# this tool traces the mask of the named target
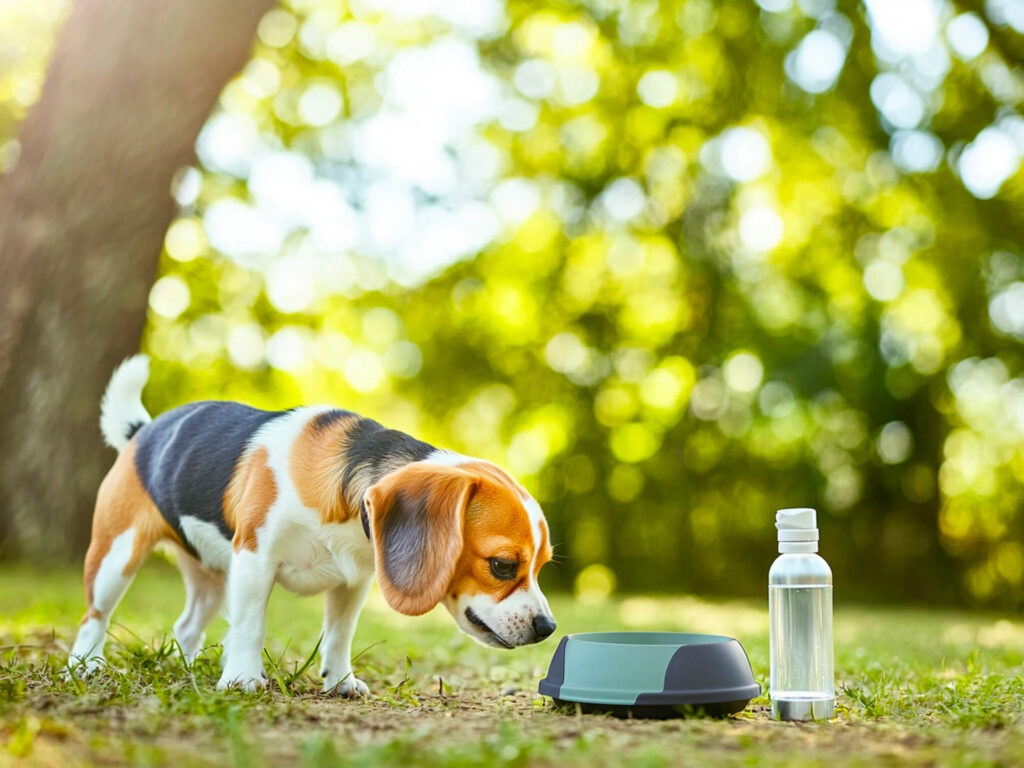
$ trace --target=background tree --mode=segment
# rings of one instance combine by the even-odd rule
[[[257,22],[269,6],[269,1],[167,2],[76,1],[54,50],[39,100],[20,128],[16,162],[0,182],[0,456],[0,551],[67,556],[81,551],[87,542],[91,507],[99,480],[111,462],[97,432],[97,405],[113,365],[138,349],[163,237],[176,211],[170,192],[173,175],[194,158],[194,141],[226,82],[247,60]]]

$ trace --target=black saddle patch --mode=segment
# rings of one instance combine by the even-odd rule
[[[137,432],[136,440],[136,468],[141,481],[163,516],[194,556],[199,556],[181,528],[181,518],[186,515],[215,525],[228,541],[234,533],[225,520],[223,500],[238,462],[259,429],[287,411],[263,411],[233,402],[205,401],[185,405],[162,414]]]
[[[366,473],[376,481],[388,469],[424,459],[436,451],[435,447],[400,431],[386,428],[372,419],[362,418],[349,429],[346,437],[345,466],[342,476],[342,487],[348,487],[358,475]]]

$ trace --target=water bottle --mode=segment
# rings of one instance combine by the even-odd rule
[[[832,575],[830,567],[817,553],[819,536],[814,508],[780,509],[776,516],[779,556],[772,565],[769,576],[770,650],[770,695],[774,719],[785,720],[825,720],[833,717],[835,700],[832,613]]]

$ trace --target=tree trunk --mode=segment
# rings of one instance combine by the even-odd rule
[[[98,405],[112,369],[123,358],[137,351],[164,235],[176,211],[169,189],[174,172],[193,161],[195,140],[226,82],[247,62],[258,21],[273,4],[271,0],[78,0],[59,38],[40,99],[20,129],[20,162],[0,183],[0,556],[64,557],[80,555],[87,543],[95,489],[114,456],[103,447],[98,428]]]

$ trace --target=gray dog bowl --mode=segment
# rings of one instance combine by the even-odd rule
[[[577,633],[563,637],[551,661],[547,677],[539,682],[539,693],[550,697],[560,706],[581,706],[583,712],[599,712],[632,717],[669,717],[690,714],[722,716],[741,711],[760,692],[744,649],[736,639],[719,635],[647,632]]]

